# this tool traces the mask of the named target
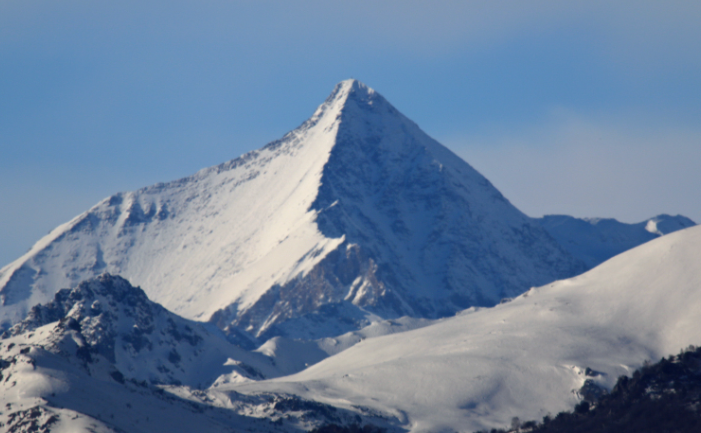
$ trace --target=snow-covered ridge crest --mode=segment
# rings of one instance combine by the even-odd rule
[[[561,249],[543,229],[511,205],[481,174],[423,132],[378,93],[354,79],[339,83],[326,101],[298,128],[261,149],[183,179],[109,197],[38,243],[32,251],[0,271],[0,318],[7,326],[20,320],[32,305],[48,301],[60,287],[70,287],[103,271],[121,275],[145,288],[150,298],[186,318],[212,322],[231,333],[247,332],[259,337],[282,335],[299,338],[329,337],[358,329],[373,321],[404,316],[434,318],[450,315],[470,305],[490,305],[536,285],[582,272],[584,266]]]

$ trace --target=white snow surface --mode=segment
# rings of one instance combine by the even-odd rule
[[[375,321],[406,316],[440,318],[472,305],[495,305],[501,298],[515,296],[530,287],[580,273],[585,267],[563,250],[540,226],[515,208],[478,172],[418,128],[376,92],[354,79],[340,83],[308,121],[276,142],[221,165],[209,168],[183,179],[109,197],[40,240],[28,253],[0,270],[0,323],[6,327],[22,319],[32,305],[49,301],[56,291],[105,272],[120,275],[145,289],[150,299],[189,319],[213,322],[228,332],[237,326],[264,340],[275,335],[309,339],[331,337],[362,328]]]
[[[532,289],[511,301],[492,308],[471,309],[423,328],[403,333],[368,339],[295,375],[262,382],[222,386],[211,392],[224,393],[234,391],[253,394],[270,391],[287,392],[342,407],[383,414],[413,432],[472,431],[485,428],[506,427],[512,417],[540,420],[544,415],[572,409],[579,400],[577,392],[587,378],[609,389],[619,376],[629,374],[646,360],[656,361],[689,345],[701,343],[701,227],[693,227],[664,236],[621,254],[580,276]],[[585,376],[587,367],[596,372],[594,376]]]
[[[261,407],[260,416],[247,416],[230,409],[220,409],[175,396],[160,389],[128,381],[120,383],[112,379],[107,372],[115,367],[104,361],[87,366],[72,354],[67,344],[61,353],[45,347],[46,339],[56,335],[51,324],[35,331],[0,341],[3,379],[0,383],[0,402],[3,408],[0,419],[3,424],[0,431],[27,432],[32,431],[104,433],[120,432],[141,433],[163,433],[186,432],[221,433],[236,431],[298,432],[305,430],[292,425],[273,427],[265,416],[270,403],[249,404],[249,413]],[[182,388],[185,393],[190,392],[189,388]]]

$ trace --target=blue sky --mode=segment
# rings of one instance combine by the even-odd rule
[[[487,176],[516,206],[533,217],[558,212],[581,217],[612,217],[633,223],[660,213],[684,214],[701,223],[701,4],[693,2],[602,1],[570,2],[546,1],[356,1],[347,3],[322,1],[123,1],[119,2],[4,0],[0,9],[0,265],[17,258],[44,234],[111,194],[186,176],[204,167],[224,162],[277,138],[306,119],[339,81],[353,76],[376,89],[408,117]]]

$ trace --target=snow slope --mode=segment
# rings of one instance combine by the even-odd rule
[[[701,345],[701,227],[692,227],[659,238],[617,256],[582,275],[530,290],[512,301],[487,309],[471,309],[427,327],[403,333],[368,339],[295,375],[267,381],[218,387],[213,393],[242,392],[254,394],[267,391],[288,392],[338,406],[380,413],[414,432],[465,431],[508,426],[511,418],[534,419],[572,409],[581,396],[578,392],[588,378],[599,387],[611,387],[618,376],[630,373],[646,360],[654,360],[692,344]]]
[[[158,390],[127,381],[120,383],[106,374],[100,375],[89,373],[74,352],[55,353],[33,344],[26,334],[2,341],[2,372],[4,380],[0,384],[0,399],[3,409],[0,419],[4,424],[0,430],[8,432],[98,432],[102,433],[123,432],[185,432],[192,431],[217,433],[232,432],[232,427],[237,426],[239,431],[250,431],[252,426],[265,424],[246,419],[232,412],[222,413],[203,413],[203,408],[179,399],[171,398]],[[34,336],[50,334],[50,329],[40,328]]]
[[[203,324],[181,318],[148,300],[143,292],[120,277],[104,274],[71,288],[59,291],[51,303],[34,307],[27,318],[7,331],[0,342],[0,431],[105,432],[229,432],[233,431],[300,432],[330,422],[345,424],[362,421],[356,414],[290,396],[270,395],[251,397],[236,395],[224,401],[212,401],[199,389],[209,385],[220,375],[230,382],[258,380],[265,374],[279,375],[304,368],[297,365],[302,358],[292,359],[285,351],[272,360],[273,342],[258,352],[249,353],[234,345],[206,329]]]
[[[585,263],[590,269],[618,254],[663,235],[696,225],[692,220],[681,215],[673,216],[662,214],[639,223],[633,224],[622,223],[614,219],[598,218],[586,218],[582,219],[564,215],[548,215],[536,219],[551,236],[556,239],[561,246],[571,254]]]
[[[306,431],[325,423],[348,424],[359,419],[355,415],[290,396],[236,397],[235,404],[224,404],[196,398],[200,393],[187,387],[156,387],[137,381],[114,375],[115,367],[107,360],[86,362],[75,339],[65,338],[56,345],[46,346],[46,339],[56,335],[65,335],[60,324],[55,323],[0,341],[0,403],[3,409],[0,415],[0,432],[81,432],[180,433],[201,432],[206,433],[263,432],[296,433]]]
[[[105,273],[92,279],[84,281],[74,288],[59,290],[51,303],[34,306],[27,317],[4,333],[5,339],[23,335],[26,342],[49,351],[59,353],[80,349],[79,354],[90,373],[104,368],[109,364],[112,369],[109,374],[152,384],[181,384],[196,388],[207,388],[221,375],[227,374],[242,380],[260,379],[290,374],[292,370],[275,366],[275,361],[265,354],[248,352],[228,342],[217,328],[209,330],[201,323],[181,318],[149,300],[141,289],[132,286],[123,278]]]
[[[150,298],[183,317],[213,323],[233,334],[243,329],[260,338],[278,335],[308,339],[335,336],[358,329],[377,320],[405,316],[433,318],[449,315],[470,305],[492,305],[536,285],[579,273],[585,267],[566,252],[537,224],[513,207],[483,176],[423,132],[373,90],[354,80],[342,81],[308,121],[276,142],[216,167],[207,168],[187,178],[109,197],[39,241],[28,253],[0,270],[0,319],[7,326],[20,320],[32,305],[50,300],[56,291],[106,271],[123,276],[146,289]]]

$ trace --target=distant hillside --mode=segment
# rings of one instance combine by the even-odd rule
[[[641,222],[633,224],[623,223],[611,218],[577,218],[565,215],[547,215],[536,220],[566,251],[592,268],[614,256],[663,235],[696,225],[694,221],[681,215],[673,216],[662,214]]]

